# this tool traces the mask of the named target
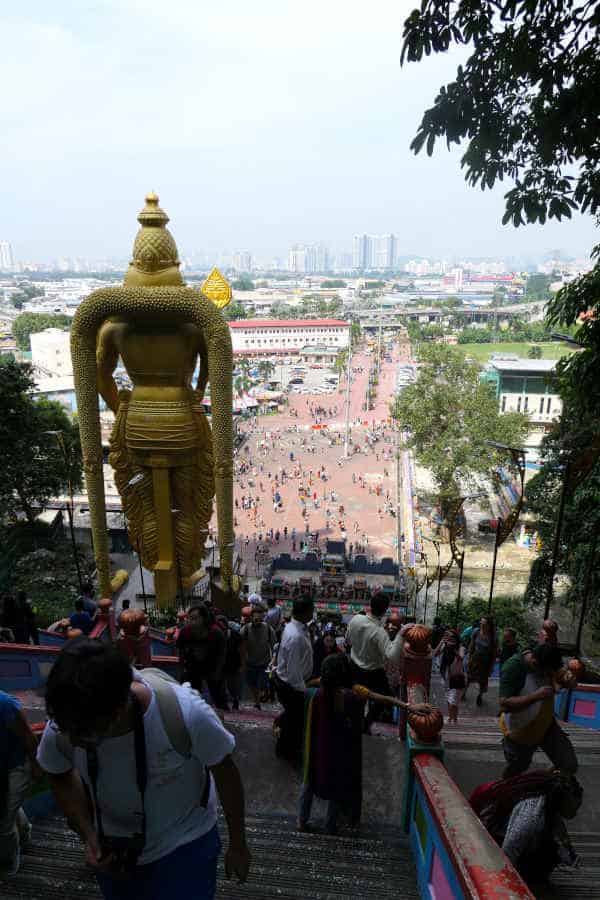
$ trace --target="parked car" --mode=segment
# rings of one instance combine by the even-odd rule
[[[298,384],[303,384],[304,382],[303,378],[299,377],[294,377],[287,383],[295,385]]]
[[[496,532],[499,526],[499,518],[483,518],[478,523],[478,531],[481,533],[486,533],[488,534]]]

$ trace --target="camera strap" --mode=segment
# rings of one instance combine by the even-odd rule
[[[136,784],[141,797],[142,808],[141,827],[141,833],[144,846],[146,842],[146,824],[145,793],[148,779],[147,758],[144,725],[144,712],[141,704],[136,695],[131,692],[130,697],[132,705],[134,725],[134,747],[136,767]],[[87,769],[91,784],[95,810],[98,836],[101,843],[104,835],[101,811],[97,791],[99,767],[97,751],[96,747],[86,747],[87,763]]]

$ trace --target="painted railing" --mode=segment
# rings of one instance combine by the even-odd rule
[[[407,745],[408,766],[404,808],[404,826],[409,835],[416,867],[418,889],[422,900],[533,900],[533,895],[503,852],[490,836],[447,771],[442,761],[443,751],[440,744],[428,753],[425,745],[416,745],[410,736]]]
[[[593,730],[600,730],[600,685],[594,685],[578,684],[575,688],[560,691],[555,697],[555,713],[559,719]]]
[[[50,670],[60,651],[60,647],[23,645],[11,643],[0,643],[0,689],[6,692],[37,690],[43,688]],[[152,655],[152,665],[162,669],[177,678],[178,671],[178,659],[174,657]]]

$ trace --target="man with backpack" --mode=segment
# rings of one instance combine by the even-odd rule
[[[46,699],[49,720],[38,751],[38,762],[47,773],[58,802],[70,823],[86,843],[86,860],[93,869],[104,897],[110,900],[171,900],[175,897],[214,898],[220,840],[216,825],[215,785],[224,810],[229,832],[229,846],[225,856],[225,871],[245,881],[251,861],[245,838],[243,785],[231,756],[235,743],[214,712],[193,689],[179,684],[159,670],[133,671],[127,661],[112,644],[82,637],[68,643],[61,651],[48,677]]]

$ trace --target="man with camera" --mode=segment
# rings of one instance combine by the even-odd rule
[[[225,857],[225,871],[244,882],[249,871],[250,857],[245,838],[243,785],[231,754],[235,743],[212,709],[191,688],[179,685],[155,669],[135,674],[127,661],[112,644],[80,637],[66,644],[49,675],[45,700],[50,718],[40,744],[37,760],[49,776],[56,798],[70,823],[86,843],[86,860],[93,870],[106,900],[171,900],[175,897],[213,900],[216,888],[216,868],[220,845],[216,822],[215,784],[226,817],[230,841]]]

